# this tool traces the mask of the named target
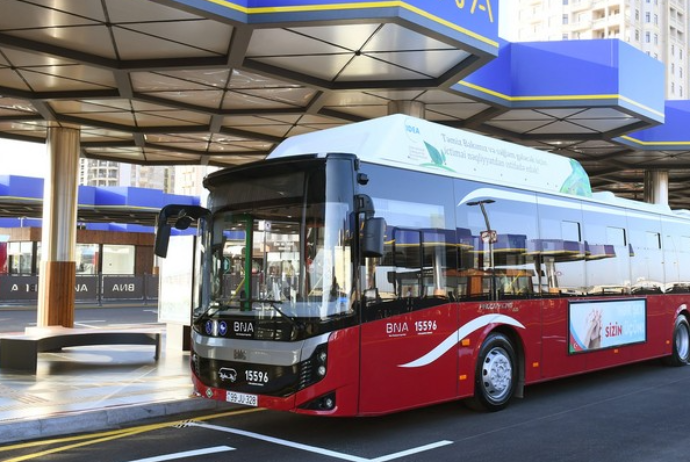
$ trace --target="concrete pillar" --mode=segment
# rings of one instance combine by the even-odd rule
[[[76,274],[75,252],[76,242],[78,175],[80,143],[80,132],[76,129],[50,127],[48,133],[47,147],[50,165],[45,179],[44,190],[41,259],[39,285],[37,323],[39,327],[48,326],[56,326],[73,327]]]
[[[645,171],[644,192],[644,200],[648,203],[668,205],[668,188],[669,186],[668,171],[658,170]]]
[[[399,114],[403,114],[423,119],[425,118],[425,107],[424,103],[416,101],[390,101],[388,104],[388,115]]]

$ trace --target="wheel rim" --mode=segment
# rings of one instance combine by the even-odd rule
[[[684,361],[687,361],[690,355],[690,332],[688,328],[687,324],[681,324],[678,328],[676,337],[675,341],[676,347],[676,351],[679,358]]]
[[[513,377],[511,360],[507,352],[503,348],[495,347],[488,352],[482,365],[482,385],[488,398],[495,402],[500,402],[508,398],[512,388]]]

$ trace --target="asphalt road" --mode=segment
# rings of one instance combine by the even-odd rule
[[[375,418],[320,418],[230,406],[225,414],[195,414],[184,420],[153,421],[116,431],[0,447],[0,459],[8,462],[31,460],[46,462],[70,461],[129,462],[162,462],[170,460],[266,462],[315,462],[339,460],[358,462],[415,461],[452,462],[521,461],[603,461],[612,462],[687,461],[690,457],[690,398],[690,368],[664,368],[658,360],[534,386],[527,389],[525,398],[514,402],[508,409],[497,413],[474,413],[456,402]]]
[[[158,310],[156,305],[128,306],[124,307],[115,305],[105,307],[91,308],[80,307],[75,310],[75,327],[102,327],[135,324],[140,325],[158,323]],[[23,332],[25,328],[36,325],[37,315],[35,309],[14,309],[10,307],[1,307],[0,312],[0,333]]]

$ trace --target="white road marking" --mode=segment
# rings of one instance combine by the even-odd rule
[[[389,455],[376,458],[370,460],[373,462],[385,462],[406,456],[434,449],[440,447],[452,444],[452,441],[443,440],[438,442],[415,448],[410,449]]]
[[[161,462],[205,455],[218,453],[231,451],[236,449],[228,446],[218,446],[209,448],[182,452],[172,454],[156,456],[148,458],[134,460],[129,462]]]
[[[425,451],[452,444],[452,442],[446,440],[433,443],[427,445],[372,459],[364,458],[326,449],[294,442],[282,439],[260,434],[232,428],[219,426],[200,422],[191,422],[188,426],[196,426],[209,429],[238,435],[288,447],[343,460],[354,462],[386,462],[409,455]]]
[[[369,462],[368,459],[362,458],[325,449],[281,439],[255,433],[232,428],[224,427],[203,423],[193,422],[189,426],[197,426],[218,431],[235,434],[272,443],[323,455],[354,462]]]

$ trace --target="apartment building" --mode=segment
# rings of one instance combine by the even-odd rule
[[[87,186],[96,186],[100,187],[109,186],[120,186],[120,164],[116,162],[83,158],[80,160],[79,177],[79,184]]]
[[[127,186],[155,189],[171,194],[175,188],[174,183],[174,167],[168,166],[146,166],[129,164],[103,160],[82,158],[80,162],[79,177],[79,184],[89,186]]]
[[[517,20],[513,25],[512,42],[602,39],[613,38],[622,40],[664,63],[666,67],[666,99],[688,99],[690,88],[687,63],[689,47],[687,29],[688,13],[690,5],[690,0],[517,0]]]
[[[205,203],[205,199],[207,195],[207,191],[203,188],[203,180],[205,176],[219,169],[219,167],[189,165],[184,165],[180,166],[175,166],[175,187],[173,193],[182,195],[197,196],[202,198],[202,203]]]

